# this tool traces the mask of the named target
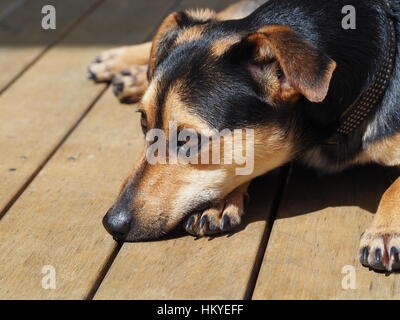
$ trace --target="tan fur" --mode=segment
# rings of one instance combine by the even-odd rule
[[[200,25],[197,25],[184,30],[179,34],[175,42],[175,45],[179,45],[186,42],[190,41],[194,41],[200,38],[201,37],[204,30],[204,26]]]
[[[207,134],[209,133],[209,129],[206,123],[189,111],[188,107],[182,102],[180,96],[179,91],[181,88],[180,82],[177,82],[174,87],[171,88],[166,97],[165,104],[163,111],[163,117],[164,129],[167,133],[168,129],[168,125],[171,120],[177,122],[178,128],[182,128],[193,129]]]
[[[146,113],[149,128],[153,128],[155,126],[156,116],[156,95],[158,83],[158,79],[156,78],[150,83],[143,96],[140,102],[138,107]]]
[[[232,37],[228,38],[225,38],[220,40],[214,41],[211,45],[210,50],[213,56],[217,58],[221,56],[229,50],[234,44],[239,42],[241,40],[240,37]]]
[[[256,33],[249,36],[247,40],[256,44],[256,53],[255,58],[261,61],[273,57],[277,59],[286,77],[285,81],[281,87],[280,91],[281,99],[288,101],[296,101],[300,94],[304,95],[307,99],[313,102],[322,102],[327,95],[331,78],[336,66],[336,62],[331,59],[325,68],[323,77],[320,82],[316,74],[321,67],[320,65],[322,57],[316,49],[309,43],[300,38],[289,26],[271,25],[259,29]]]
[[[178,24],[177,21],[179,18],[179,13],[175,12],[173,13],[172,13],[164,20],[153,38],[152,45],[150,53],[149,62],[149,71],[151,74],[154,70],[156,63],[156,53],[158,49],[158,44],[160,40],[167,32],[177,28]]]
[[[400,132],[394,135],[368,145],[356,159],[356,162],[362,163],[369,162],[375,162],[387,166],[396,166],[400,165]]]
[[[206,8],[202,9],[189,9],[185,11],[188,16],[196,20],[205,22],[206,21],[214,18],[216,14],[217,13],[213,10]]]

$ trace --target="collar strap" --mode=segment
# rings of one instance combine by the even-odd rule
[[[383,59],[378,72],[374,77],[373,84],[367,89],[361,93],[354,103],[347,108],[340,118],[339,122],[339,126],[335,131],[341,135],[348,135],[354,131],[368,116],[372,110],[376,108],[382,100],[389,83],[394,67],[395,62],[396,42],[395,26],[392,18],[388,17],[389,40],[388,49]],[[385,0],[385,2],[390,11],[391,7],[389,2]]]

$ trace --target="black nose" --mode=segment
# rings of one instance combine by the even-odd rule
[[[105,228],[113,237],[117,241],[124,240],[127,236],[131,228],[132,220],[131,214],[123,211],[115,211],[112,207],[103,218],[103,224]]]

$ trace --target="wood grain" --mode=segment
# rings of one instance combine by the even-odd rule
[[[299,168],[295,169],[287,191],[273,227],[253,297],[255,299],[400,299],[399,274],[387,276],[371,271],[361,266],[358,260],[359,237],[368,226],[372,219],[380,198],[383,193],[397,174],[385,168],[368,166],[347,171],[337,175],[317,176],[314,172]],[[356,289],[342,289],[342,279],[350,273],[341,273],[345,265],[354,267]]]
[[[115,198],[123,179],[129,172],[141,146],[143,138],[139,124],[131,107],[120,105],[109,90],[41,171],[0,222],[0,299],[81,299],[87,297],[115,247],[115,243],[101,225],[102,217]],[[105,2],[74,32],[58,46],[54,48],[8,90],[0,98],[0,134],[2,150],[0,165],[1,176],[0,183],[2,206],[9,199],[39,165],[105,86],[92,84],[85,79],[86,64],[101,50],[101,46],[72,47],[65,44],[99,36],[107,39],[118,38],[120,42],[143,41],[170,9],[170,4],[164,1],[147,3],[125,0],[114,6],[114,1]],[[44,290],[41,285],[43,265],[53,265],[56,270],[57,290]],[[125,29],[121,35],[121,23]],[[16,170],[8,171],[13,166]]]
[[[74,0],[69,1],[57,0],[14,1],[15,3],[20,5],[14,8],[9,6],[4,8],[5,17],[0,22],[0,64],[2,72],[0,74],[0,93],[18,75],[43,53],[48,46],[52,44],[70,30],[89,9],[92,9],[94,4],[100,2],[97,0],[90,0],[86,1]],[[47,4],[53,5],[56,9],[56,30],[42,30],[41,21],[44,15],[41,13],[42,7]]]
[[[104,49],[108,49],[109,45],[95,45],[99,42],[114,42],[113,46],[144,41],[170,9],[170,4],[162,1],[155,1],[145,4],[141,1],[120,0],[117,7],[110,1],[105,2],[74,31],[58,45],[47,52],[44,58],[40,60],[31,68],[11,87],[0,96],[0,143],[2,150],[8,150],[0,154],[0,210],[1,213],[41,166],[70,130],[77,122],[97,96],[104,90],[104,85],[95,85],[86,79],[86,70],[88,63]],[[76,46],[80,42],[86,42],[85,46]]]
[[[97,278],[98,274],[114,248],[115,243],[103,227],[101,223],[103,215],[114,200],[124,177],[128,174],[134,160],[141,148],[143,139],[139,125],[132,125],[139,122],[130,106],[119,105],[109,90],[105,97],[90,113],[62,147],[0,222],[0,299],[40,299],[44,298],[71,299],[81,299],[86,297]],[[44,265],[53,265],[57,270],[57,290],[44,290],[41,286],[41,270]]]

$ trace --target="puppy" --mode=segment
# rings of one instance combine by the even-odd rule
[[[149,163],[147,155],[154,141],[146,138],[145,150],[133,173],[125,182],[118,198],[103,220],[104,226],[118,241],[138,241],[159,238],[182,223],[189,233],[200,236],[228,231],[238,226],[244,213],[248,184],[254,178],[294,160],[301,160],[307,165],[324,171],[335,172],[359,163],[376,162],[390,167],[400,163],[400,67],[398,38],[400,29],[398,0],[353,0],[351,6],[355,9],[356,29],[343,27],[343,8],[350,3],[343,0],[271,0],[267,1],[243,1],[218,14],[210,10],[188,10],[170,14],[161,25],[151,43],[119,48],[104,52],[89,67],[89,77],[98,81],[112,81],[115,93],[122,103],[139,101],[138,108],[144,135],[154,129],[162,129],[169,145],[166,157],[170,161],[171,153],[185,147],[185,143],[172,144],[171,123],[178,134],[188,130],[200,137],[205,137],[210,146],[214,131],[252,129],[252,138],[220,144],[220,153],[229,147],[250,144],[254,152],[254,169],[246,175],[237,174],[239,163]],[[361,236],[360,260],[363,265],[374,269],[392,271],[400,268],[400,179],[384,193],[372,225]],[[195,157],[199,158],[203,147],[202,142]]]

